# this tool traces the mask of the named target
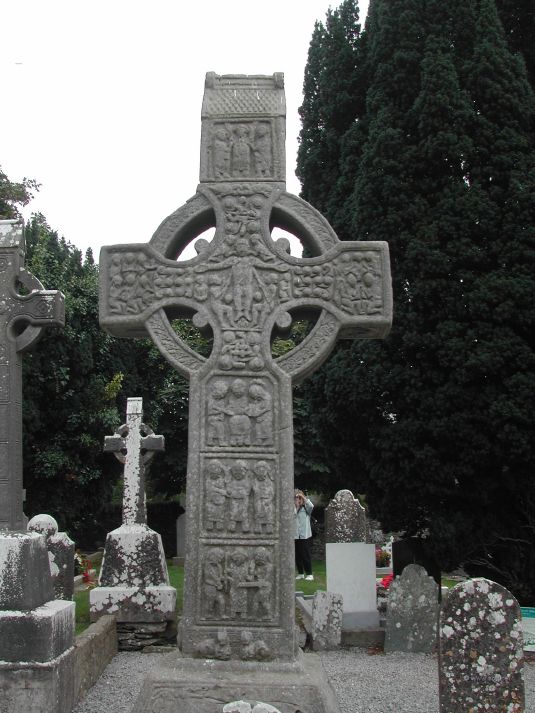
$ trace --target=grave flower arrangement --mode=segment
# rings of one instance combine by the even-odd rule
[[[75,562],[75,575],[82,574],[82,581],[87,584],[91,584],[93,580],[92,571],[92,565],[91,561],[78,551],[77,551],[74,558]]]
[[[376,547],[376,552],[375,550],[376,558],[376,567],[387,567],[390,565],[390,561],[391,557],[389,551],[385,550],[380,547]]]

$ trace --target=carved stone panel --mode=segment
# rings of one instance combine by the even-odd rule
[[[227,544],[227,545],[206,545],[201,548],[201,578],[198,622],[219,622],[223,624],[230,619],[235,624],[248,621],[251,625],[276,624],[277,608],[276,583],[273,547],[264,545],[259,546]]]
[[[206,448],[225,449],[234,448],[274,449],[274,409],[273,398],[274,388],[272,382],[265,377],[238,375],[229,376],[217,374],[206,383],[206,415],[205,444]]]

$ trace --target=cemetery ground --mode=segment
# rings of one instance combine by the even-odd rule
[[[343,647],[337,651],[320,652],[320,656],[340,703],[342,713],[435,713],[438,709],[438,691],[437,658],[436,654],[384,653],[378,650]],[[79,702],[73,713],[103,713],[112,707],[115,713],[130,713],[140,689],[143,677],[158,663],[165,653],[149,652],[126,652],[117,654],[85,699]],[[312,594],[318,590],[326,589],[325,561],[313,560],[314,582],[302,581],[296,582],[296,588],[306,594]],[[524,670],[526,693],[525,713],[535,713],[535,660],[527,658]],[[75,593],[77,628],[77,634],[89,626],[89,589]],[[170,582],[177,590],[177,615],[181,613],[184,575],[183,567],[173,565],[169,559],[168,566]],[[457,579],[443,578],[442,584],[449,588],[457,584]]]

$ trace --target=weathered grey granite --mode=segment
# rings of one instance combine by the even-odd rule
[[[225,705],[222,709],[223,713],[282,713],[269,704],[259,702],[235,701]]]
[[[22,226],[19,222],[11,220],[0,220],[0,530],[22,531],[26,527],[23,513],[22,452],[22,353],[33,345],[41,335],[44,326],[64,324],[64,297],[60,292],[45,290],[39,280],[24,269],[24,243]]]
[[[116,622],[114,617],[110,615],[100,617],[98,621],[92,624],[83,632],[75,637],[74,650],[73,698],[75,703],[84,698],[90,689],[97,681],[106,667],[117,653],[117,645]]]
[[[382,338],[390,330],[392,307],[388,252],[386,243],[340,242],[324,218],[307,203],[285,192],[284,171],[285,102],[282,75],[248,77],[241,75],[220,76],[207,74],[202,112],[201,183],[195,196],[162,223],[148,244],[112,246],[101,251],[100,322],[110,333],[122,337],[150,336],[170,363],[190,380],[189,442],[184,603],[179,640],[183,655],[245,661],[256,650],[256,659],[295,662],[293,548],[293,486],[292,383],[307,376],[327,358],[338,337]],[[295,350],[274,361],[270,349],[272,335],[289,329],[293,313],[317,318],[315,328]],[[171,318],[192,316],[196,327],[213,331],[213,352],[207,360],[190,349],[172,328]],[[302,239],[314,257],[303,259],[291,257],[287,239],[271,240],[271,227],[287,229]],[[175,258],[190,241],[214,224],[216,229],[214,241],[196,240],[197,257],[182,263]],[[229,691],[226,701],[240,698]],[[251,699],[268,700],[255,692]],[[195,666],[184,658],[180,666]]]
[[[352,542],[368,542],[366,510],[348,489],[338,491],[325,510],[325,542],[333,543]]]
[[[26,713],[30,711],[46,711],[50,713],[70,713],[73,704],[72,689],[73,653],[75,606],[73,602],[54,600],[48,555],[44,536],[35,532],[14,532],[4,531],[0,537],[0,710],[12,713]]]
[[[123,524],[107,536],[98,586],[90,591],[90,615],[92,622],[104,614],[115,614],[119,627],[122,622],[146,624],[171,620],[175,619],[176,590],[170,586],[166,562],[160,535],[147,526],[144,477],[144,468],[155,452],[163,450],[164,442],[163,436],[156,436],[142,421],[142,398],[129,398],[127,402],[127,419],[114,436],[105,438],[105,450],[114,453],[124,465]]]
[[[312,603],[312,631],[311,635],[312,647],[314,651],[330,650],[340,648],[342,629],[343,605],[342,595],[333,592],[317,591],[314,596]]]
[[[502,586],[484,578],[478,578],[458,584],[450,591],[441,610],[439,629],[440,652],[439,671],[440,699],[440,713],[459,713],[464,710],[473,713],[523,713],[525,704],[524,683],[522,677],[524,658],[520,608],[515,598]]]
[[[384,650],[388,652],[398,651],[430,653],[436,650],[437,644],[437,630],[439,607],[438,599],[439,593],[438,586],[434,579],[428,575],[425,569],[419,565],[412,564],[405,567],[401,576],[394,579],[388,590],[386,618],[386,628]]]
[[[58,532],[58,524],[52,516],[45,514],[39,514],[30,519],[27,526],[28,531],[40,533],[45,536],[49,559],[50,569],[56,599],[71,600],[74,592],[74,566],[75,544],[65,532]]]

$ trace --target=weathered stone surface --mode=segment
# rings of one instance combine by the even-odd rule
[[[186,518],[186,553],[184,603],[178,642],[184,655],[234,661],[263,660],[262,671],[268,672],[266,660],[286,661],[290,669],[296,657],[294,607],[293,516],[292,382],[305,378],[327,358],[338,337],[383,338],[390,330],[392,302],[387,244],[376,242],[340,242],[325,219],[307,203],[284,192],[284,126],[285,104],[282,74],[271,77],[234,75],[220,77],[210,72],[207,76],[202,112],[201,183],[194,197],[161,224],[149,244],[106,247],[101,252],[100,320],[103,327],[118,337],[150,336],[168,361],[190,380],[189,447]],[[287,331],[296,312],[317,321],[309,336],[294,350],[275,361],[271,356],[272,335]],[[173,330],[170,318],[192,315],[196,327],[213,331],[213,350],[208,360],[191,350]],[[287,229],[303,240],[313,258],[292,258],[287,239],[272,240],[271,227]],[[184,247],[202,232],[215,224],[214,241],[196,240],[197,256],[189,261],[175,261]],[[168,689],[181,698],[176,710],[208,710],[206,700],[184,703],[186,696]],[[220,700],[270,700],[251,688],[251,695],[226,695]],[[197,671],[193,662],[182,659],[180,664]],[[212,695],[206,687],[202,697]]]
[[[332,650],[340,647],[342,630],[343,600],[341,595],[333,592],[319,591],[315,593],[312,605],[312,632],[311,636],[312,644],[313,651]]]
[[[74,648],[71,647],[55,659],[43,663],[39,662],[22,662],[12,663],[0,661],[0,711],[8,713],[71,713],[75,703],[73,682],[74,676]]]
[[[41,606],[53,598],[52,582],[50,577],[49,560],[44,537],[36,533],[1,531],[0,536],[0,610],[31,610]],[[0,639],[0,661],[1,657],[2,643]]]
[[[74,566],[75,544],[68,536],[65,532],[60,532],[50,537],[47,542],[47,547],[49,554],[50,565],[53,582],[55,597],[57,599],[71,600],[74,592]]]
[[[151,429],[142,423],[142,398],[129,398],[127,404],[127,420],[114,437],[106,437],[105,450],[114,453],[124,465],[123,525],[107,535],[98,586],[90,591],[90,615],[92,622],[104,614],[114,614],[118,622],[159,622],[175,619],[176,590],[170,586],[166,562],[160,535],[146,525],[146,511],[144,477],[144,467],[156,450],[162,450],[164,444],[163,437],[154,435]]]
[[[389,588],[387,602],[385,644],[385,652],[401,651],[430,653],[436,650],[437,644],[437,630],[439,607],[438,599],[439,593],[438,586],[433,578],[429,576],[424,568],[419,565],[411,564],[404,569],[402,575],[394,579]]]
[[[24,245],[22,225],[14,220],[0,220],[0,335],[0,530],[22,531],[27,527],[23,513],[22,450],[22,353],[31,347],[40,336],[44,326],[64,324],[64,298],[60,292],[44,290],[40,281],[24,269]],[[30,294],[24,294],[18,285],[22,286]]]
[[[175,653],[162,657],[162,663],[151,671],[144,683],[139,697],[131,713],[161,713],[169,711],[173,713],[215,713],[230,701],[241,700],[251,702],[260,700],[285,713],[300,711],[304,713],[340,713],[340,709],[317,654],[304,654],[300,652],[294,663],[268,662],[226,661],[207,658],[199,661],[179,656]]]
[[[235,701],[225,705],[222,709],[223,713],[281,713],[279,710],[268,704],[259,702]]]
[[[128,398],[127,403],[127,422],[121,426],[113,436],[105,437],[104,452],[112,452],[120,462],[124,464],[123,483],[123,512],[122,521],[123,525],[147,524],[145,484],[145,467],[152,459],[156,451],[163,451],[165,446],[163,436],[154,435],[153,430],[143,423],[142,398]]]
[[[73,645],[75,626],[75,603],[61,600],[53,600],[29,611],[0,611],[0,622],[1,660],[12,662],[46,662],[58,657],[67,649]]]
[[[176,617],[175,607],[176,603],[176,589],[168,585],[163,585],[136,587],[117,586],[111,587],[97,587],[90,591],[90,613],[91,621],[96,621],[102,614],[112,614],[116,616],[118,622],[154,622],[172,620]]]
[[[475,713],[523,713],[525,704],[524,684],[522,679],[523,653],[520,609],[516,600],[504,587],[486,579],[478,578],[458,584],[450,591],[441,611],[439,629],[440,653],[439,673],[441,713],[458,713],[463,710]]]
[[[50,571],[54,589],[54,595],[56,599],[71,600],[74,592],[74,565],[75,545],[65,532],[58,532],[58,524],[52,516],[45,514],[33,516],[27,526],[28,531],[34,532],[44,535],[49,558]]]
[[[340,593],[343,598],[343,630],[372,629],[379,627],[379,617],[377,609],[376,587],[375,546],[361,542],[326,543],[326,558],[327,590]]]
[[[337,492],[325,510],[325,542],[334,543],[361,542],[367,542],[367,519],[365,509],[349,490],[342,490]]]
[[[184,511],[177,517],[176,524],[176,555],[173,559],[173,564],[176,566],[183,566],[185,561],[186,539],[186,516]]]
[[[96,682],[105,668],[117,652],[117,635],[115,618],[111,616],[102,616],[98,621],[92,624],[83,632],[75,637],[74,648],[74,672],[73,677],[74,701],[75,705],[79,700],[83,699],[89,690]]]

